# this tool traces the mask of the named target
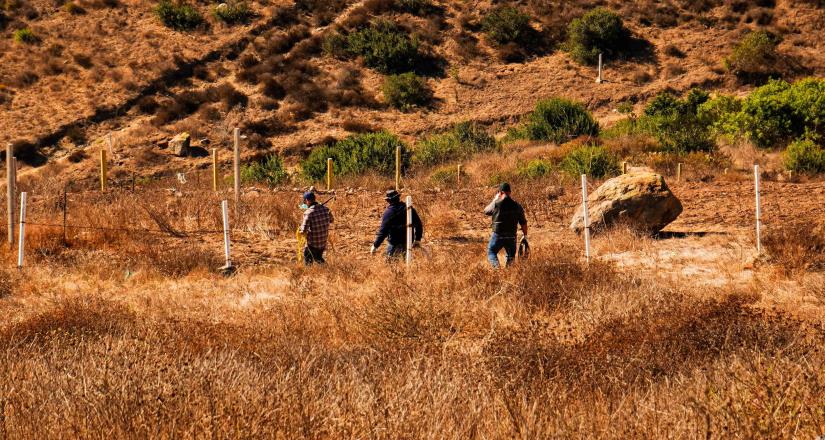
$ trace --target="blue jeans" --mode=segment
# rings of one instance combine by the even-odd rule
[[[489,263],[495,268],[500,268],[500,263],[498,258],[498,254],[501,249],[504,249],[506,253],[506,266],[510,266],[515,259],[517,248],[517,244],[516,237],[502,237],[495,233],[492,233],[488,246],[487,252]]]

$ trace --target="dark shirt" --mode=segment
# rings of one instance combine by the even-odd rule
[[[386,238],[388,243],[394,246],[401,246],[406,244],[406,204],[398,202],[388,206],[382,217],[381,225],[378,231],[373,245],[377,249]],[[412,222],[414,237],[414,241],[421,241],[423,234],[423,225],[415,209],[412,207]]]
[[[493,232],[502,237],[516,237],[517,231],[519,225],[524,226],[527,222],[524,211],[521,205],[508,196],[500,200],[496,200],[492,202],[485,208],[484,213],[492,218],[492,228]]]

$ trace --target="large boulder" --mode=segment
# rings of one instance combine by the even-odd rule
[[[191,137],[189,133],[185,132],[179,134],[172,138],[169,142],[169,147],[174,155],[181,157],[189,155],[190,151]]]
[[[622,175],[609,180],[588,196],[588,208],[591,231],[603,229],[619,222],[640,231],[651,233],[656,233],[673,221],[680,215],[683,209],[681,203],[669,189],[661,175],[650,172],[635,172]],[[581,205],[574,216],[570,228],[580,234],[584,229],[583,208]]]

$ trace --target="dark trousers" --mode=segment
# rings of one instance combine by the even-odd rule
[[[402,259],[406,256],[406,244],[397,245],[393,245],[388,243],[386,254],[387,260]]]
[[[304,261],[305,265],[310,265],[315,263],[322,264],[326,263],[323,256],[325,249],[321,249],[306,245],[303,252]]]
[[[510,266],[515,259],[517,248],[516,237],[502,237],[495,233],[492,233],[488,246],[488,259],[493,268],[500,268],[500,263],[498,258],[498,254],[502,248],[506,253],[506,266]]]

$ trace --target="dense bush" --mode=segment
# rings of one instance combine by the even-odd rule
[[[277,185],[285,182],[288,178],[288,174],[285,169],[281,159],[276,153],[268,156],[262,161],[249,164],[242,167],[241,172],[241,180],[246,183],[263,183],[271,185]]]
[[[582,104],[561,98],[552,98],[539,101],[523,126],[508,133],[510,138],[523,138],[534,140],[552,141],[561,144],[579,136],[596,136],[600,132],[598,123]]]
[[[530,16],[513,7],[504,6],[494,9],[483,18],[482,23],[482,29],[486,34],[490,40],[498,44],[517,43],[527,43],[526,38],[531,34],[532,28],[530,25]]]
[[[742,136],[750,140],[759,147],[781,147],[789,142],[806,137],[817,141],[825,137],[825,79],[810,78],[791,84],[784,81],[771,81],[767,84],[754,90],[741,104],[741,111],[731,116],[724,127],[729,134]]]
[[[593,178],[600,178],[618,174],[620,170],[617,160],[604,147],[598,146],[589,146],[585,145],[574,149],[569,152],[560,163],[560,168],[567,174],[573,177],[577,177],[584,173]]]
[[[794,172],[801,173],[812,174],[825,173],[825,149],[814,142],[806,139],[794,142],[788,147],[784,154],[784,164],[786,169]]]
[[[543,159],[534,159],[522,164],[515,169],[515,174],[518,178],[525,179],[534,179],[546,177],[554,170],[554,165],[551,161]]]
[[[402,170],[407,170],[410,160],[410,153],[406,145],[395,135],[385,132],[358,134],[350,136],[333,144],[314,149],[306,160],[301,163],[303,176],[310,180],[322,180],[326,174],[326,168],[327,158],[333,158],[334,173],[341,176],[359,174],[368,171],[372,171],[385,175],[393,175],[395,168],[395,152],[397,147],[401,147],[402,157]]]
[[[422,166],[430,166],[456,160],[465,160],[476,154],[495,150],[497,141],[475,122],[463,122],[456,125],[448,132],[431,136],[425,139],[416,147],[413,158],[414,164]]]
[[[566,44],[566,48],[577,62],[584,64],[596,64],[600,52],[610,56],[618,54],[626,44],[630,34],[619,15],[605,8],[597,8],[574,20],[568,25],[568,40]]]
[[[368,27],[359,30],[347,36],[346,49],[349,54],[363,57],[364,62],[367,66],[385,74],[400,73],[411,71],[414,69],[418,56],[419,43],[417,38],[411,36],[403,29],[395,23],[385,20],[380,20],[373,23]]]
[[[203,18],[199,12],[191,5],[180,3],[174,3],[170,0],[161,0],[157,7],[155,8],[155,12],[165,26],[177,30],[181,31],[194,29],[203,22]]]
[[[18,43],[32,44],[36,43],[40,41],[39,37],[29,28],[22,28],[14,31],[13,36],[13,40]]]
[[[699,116],[699,109],[710,99],[708,93],[699,89],[692,89],[685,98],[681,99],[668,92],[663,92],[656,96],[646,107],[641,117],[637,119],[629,119],[611,130],[611,135],[622,135],[645,134],[654,137],[659,145],[658,150],[680,153],[687,153],[697,151],[711,151],[715,149],[715,142],[710,127],[714,121],[704,119]],[[709,111],[705,115],[708,119],[711,115]]]
[[[432,93],[425,79],[419,77],[411,72],[395,75],[390,75],[386,77],[382,86],[382,92],[387,103],[396,108],[403,110],[408,110],[414,107],[426,105],[430,101]]]
[[[248,20],[251,16],[252,12],[246,3],[242,1],[238,2],[232,2],[222,3],[213,9],[213,15],[215,18],[228,24],[242,23]]]
[[[745,36],[734,48],[730,56],[724,60],[726,68],[738,77],[746,81],[757,80],[770,76],[775,76],[779,75],[777,68],[778,55],[776,49],[779,42],[779,38],[765,31],[755,31]]]

